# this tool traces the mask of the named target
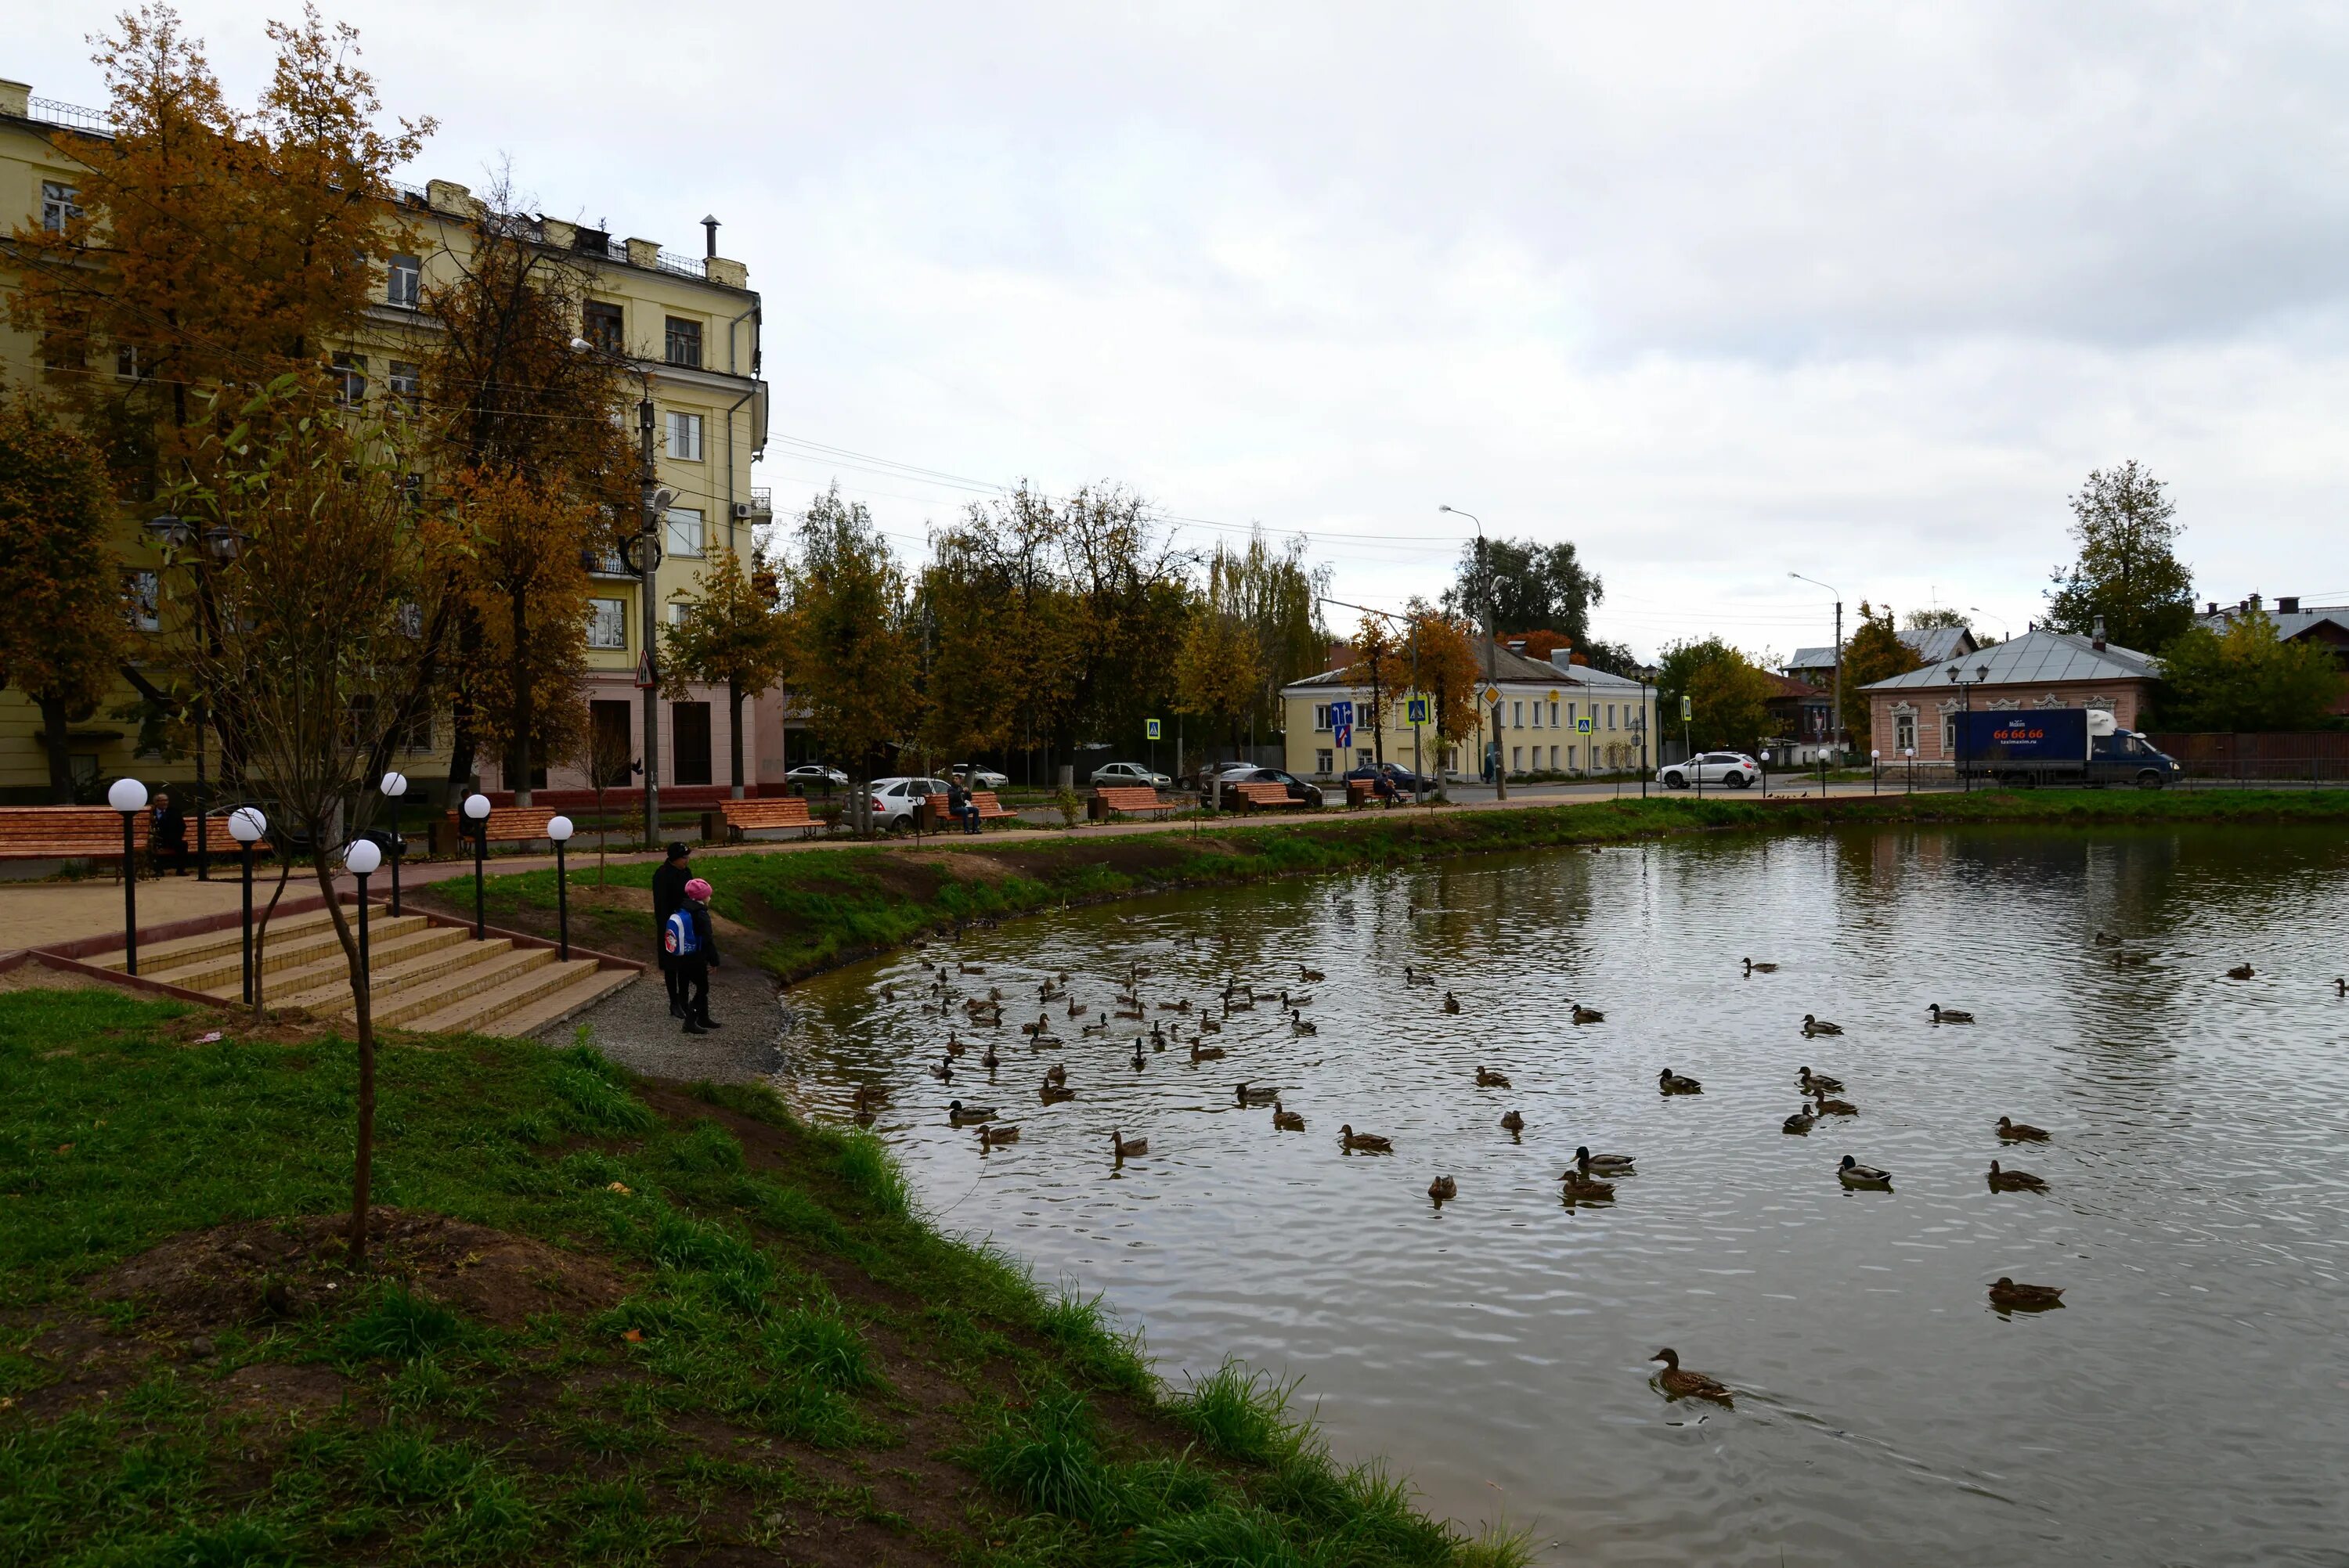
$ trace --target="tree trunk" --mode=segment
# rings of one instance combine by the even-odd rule
[[[72,804],[74,799],[68,748],[68,723],[66,706],[62,696],[45,695],[37,699],[43,724],[43,741],[48,754],[50,790],[53,803]]]
[[[510,593],[513,697],[510,727],[506,782],[517,806],[528,807],[532,801],[531,739],[533,696],[531,667],[527,655],[527,604],[524,593],[518,589]]]
[[[357,1132],[350,1221],[347,1235],[348,1265],[355,1269],[364,1266],[368,1240],[375,1104],[375,1060],[370,985],[362,965],[355,929],[340,907],[334,889],[332,873],[323,851],[314,851],[313,867],[346,960],[353,997],[359,1078],[357,1102]]]
[[[736,799],[744,799],[744,773],[742,698],[739,682],[730,679],[728,684],[732,753],[731,776],[731,797]]]

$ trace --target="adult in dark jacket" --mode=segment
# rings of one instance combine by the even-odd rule
[[[186,816],[167,789],[157,793],[153,800],[150,843],[150,859],[156,877],[160,878],[168,868],[174,874],[185,874],[189,857]]]
[[[652,894],[655,920],[655,945],[667,994],[671,1016],[681,1018],[687,1016],[680,983],[662,937],[669,915],[684,904],[686,884],[693,878],[688,864],[691,846],[681,841],[668,843],[666,861],[652,874]]]
[[[685,900],[676,917],[690,923],[689,940],[674,962],[685,1018],[684,1034],[698,1035],[719,1026],[709,1012],[709,971],[719,962],[708,905],[713,891],[709,882],[695,877],[685,885]]]

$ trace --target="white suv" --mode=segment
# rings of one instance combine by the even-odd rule
[[[1658,772],[1658,780],[1670,789],[1688,789],[1698,783],[1741,789],[1751,786],[1760,776],[1760,766],[1752,757],[1738,753],[1719,751],[1702,754],[1690,761],[1664,765]]]
[[[927,795],[947,793],[950,785],[945,779],[923,777],[893,777],[873,780],[868,788],[874,828],[885,830],[905,830],[914,827],[917,810]]]

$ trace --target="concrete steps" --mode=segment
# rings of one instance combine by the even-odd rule
[[[465,1032],[522,1036],[560,1021],[638,978],[636,970],[604,967],[594,960],[560,961],[553,948],[521,946],[506,937],[474,943],[465,926],[437,924],[418,914],[394,919],[378,911],[370,920],[368,965],[374,1021],[379,1026],[424,1033]],[[264,952],[264,999],[271,1007],[297,1007],[347,1026],[356,1021],[347,963],[327,913],[321,910],[274,920]],[[236,1005],[243,980],[241,933],[232,929],[141,946],[140,975]],[[125,957],[120,950],[88,960],[98,966],[120,970]]]

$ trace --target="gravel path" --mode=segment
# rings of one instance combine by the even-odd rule
[[[781,1038],[786,1016],[780,989],[769,975],[750,965],[728,964],[711,974],[710,1011],[721,1026],[708,1036],[686,1036],[681,1022],[669,1015],[661,975],[652,969],[583,1013],[541,1032],[536,1037],[553,1047],[569,1046],[584,1026],[591,1043],[611,1059],[640,1074],[671,1079],[740,1082],[761,1080],[781,1066]]]

